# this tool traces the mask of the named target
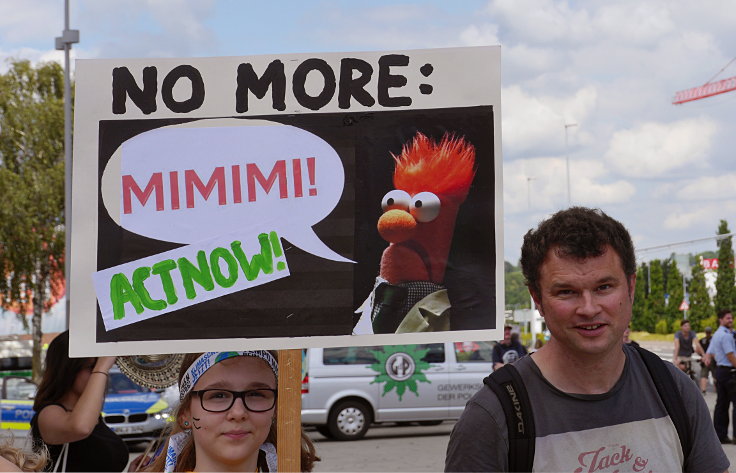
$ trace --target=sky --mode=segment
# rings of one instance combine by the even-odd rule
[[[70,0],[70,28],[80,30],[81,42],[73,46],[73,58],[237,56],[307,52],[388,51],[404,49],[498,45],[502,47],[502,139],[505,260],[517,264],[523,234],[552,213],[571,204],[598,207],[624,223],[632,234],[640,261],[668,257],[672,252],[685,253],[717,249],[714,240],[653,250],[645,249],[714,236],[721,219],[727,219],[732,232],[736,226],[736,132],[736,91],[677,106],[671,104],[675,92],[736,75],[736,9],[731,2],[707,0],[612,0],[560,1],[556,0],[370,1],[287,0],[270,2],[220,0]],[[7,70],[7,58],[63,61],[62,53],[54,50],[54,39],[64,28],[63,0],[1,0],[0,5],[0,72]],[[569,198],[566,161],[569,165]]]

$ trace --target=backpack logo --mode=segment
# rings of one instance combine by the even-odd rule
[[[512,385],[510,383],[504,385],[510,396],[514,409],[514,414],[518,421],[516,426],[517,428],[517,433],[522,434],[525,432],[523,415],[521,411],[521,404],[518,399],[518,395]]]

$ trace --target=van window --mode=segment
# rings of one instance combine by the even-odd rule
[[[323,365],[348,365],[373,364],[378,362],[373,352],[383,350],[384,346],[369,346],[365,347],[353,347],[325,348],[323,351]],[[445,351],[443,342],[433,344],[424,344],[416,345],[416,349],[430,349],[421,360],[430,363],[441,363],[445,362]]]
[[[494,344],[493,342],[483,341],[478,342],[455,342],[454,346],[457,362],[492,362],[492,352]]]
[[[372,351],[382,349],[382,346],[369,346],[365,347],[351,347],[325,348],[323,351],[323,365],[346,365],[369,364],[378,363]]]

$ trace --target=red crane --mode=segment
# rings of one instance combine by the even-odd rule
[[[703,85],[683,90],[676,92],[675,96],[672,103],[676,105],[682,104],[686,102],[702,99],[731,91],[736,90],[736,76],[720,80],[716,82],[711,82],[732,63],[736,60],[736,58],[734,58],[712,78]]]

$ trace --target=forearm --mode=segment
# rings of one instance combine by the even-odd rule
[[[109,371],[115,361],[115,357],[101,357],[97,361],[90,374],[87,384],[84,389],[72,411],[69,420],[73,430],[79,433],[91,433],[98,421],[99,416],[102,410],[106,390],[109,377]]]

